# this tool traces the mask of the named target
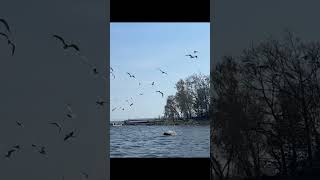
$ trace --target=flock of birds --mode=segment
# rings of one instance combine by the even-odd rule
[[[196,54],[200,53],[196,50],[195,51],[194,49],[193,54],[188,54],[184,56],[188,56],[190,59],[197,58],[198,58],[198,55]],[[114,107],[111,110],[111,111],[120,110],[124,111],[125,110],[125,106],[124,108],[122,104],[122,106]],[[137,80],[136,76],[132,73],[128,72],[126,72],[129,78],[133,78],[133,79]],[[116,78],[114,69],[111,66],[110,68],[110,73],[114,79]],[[157,69],[160,73],[164,75],[168,75],[168,73],[160,68],[157,68]],[[164,92],[159,90],[156,90],[155,93],[159,93],[159,96],[160,94],[163,99],[164,95]],[[133,104],[132,101],[130,104],[128,98],[126,101],[128,104],[130,108]],[[148,85],[155,86],[155,82],[153,81]],[[139,93],[139,97],[140,96],[144,95],[144,93]],[[139,82],[139,86],[141,86],[141,84],[143,83]],[[132,96],[130,99],[133,101],[133,100]]]
[[[51,37],[62,43],[62,49],[67,50],[73,49],[76,53],[82,62],[91,67],[94,75],[99,75],[106,80],[106,76],[100,75],[102,73],[100,73],[95,65],[91,64],[85,56],[80,55],[80,49],[78,45],[70,43],[67,43],[64,38],[58,35],[54,34]],[[13,56],[15,52],[15,47],[16,47],[12,40],[12,36],[10,27],[8,23],[5,19],[1,18],[0,19],[0,25],[3,24],[6,30],[5,32],[0,32],[0,35],[6,38],[7,42],[11,47],[11,55]],[[4,158],[10,159],[16,153],[22,150],[24,148],[20,145],[18,144],[13,146],[8,150],[4,156]],[[47,151],[47,147],[42,145],[31,144],[31,147],[35,149],[38,153],[47,157],[48,152]],[[77,115],[73,112],[71,104],[65,104],[65,107],[67,111],[65,114],[65,119],[75,119]],[[77,137],[75,134],[75,130],[71,130],[66,132],[61,140],[64,142],[70,141],[72,139]],[[54,126],[52,127],[56,127],[59,134],[62,133],[63,129],[63,122],[48,122],[48,124]],[[96,105],[99,106],[103,107],[106,103],[106,101],[99,97],[98,98],[95,102]],[[21,128],[25,127],[24,123],[20,121],[16,121],[16,125]],[[87,179],[89,178],[89,174],[81,170],[81,174]]]
[[[62,49],[69,50],[73,49],[76,53],[82,62],[87,65],[92,69],[92,73],[101,77],[105,79],[108,77],[102,75],[95,65],[90,63],[88,59],[84,56],[80,55],[80,49],[78,45],[72,43],[68,43],[63,37],[55,34],[51,35],[51,36],[62,44]],[[4,37],[7,41],[7,43],[11,48],[11,55],[13,56],[15,52],[16,47],[13,41],[10,27],[6,20],[0,17],[0,23],[5,26],[6,32],[0,32],[0,35]],[[13,145],[7,152],[3,157],[10,159],[14,154],[22,149],[21,145]],[[31,147],[36,149],[39,154],[46,156],[47,154],[47,148],[41,145],[31,144]],[[76,114],[73,112],[71,104],[66,104],[67,113],[65,114],[65,118],[72,119],[76,118]],[[66,142],[76,137],[75,130],[73,130],[66,133],[65,134],[62,140]],[[59,134],[63,131],[63,124],[58,122],[49,122],[47,123],[55,127],[56,127]],[[107,103],[102,98],[98,98],[95,103],[99,106],[103,106]],[[193,51],[193,55],[189,54],[185,55],[192,59],[199,57],[196,55],[199,51]],[[116,78],[113,67],[110,67],[110,74],[114,79]],[[24,129],[24,124],[20,121],[16,121],[16,125]],[[134,74],[127,72],[127,75],[131,78],[136,79],[136,76]],[[90,175],[84,172],[80,172],[87,180]],[[111,111],[115,111],[116,109],[125,110],[124,107],[114,107]],[[161,69],[157,69],[161,72],[161,74],[167,75],[169,74]],[[162,97],[164,97],[164,93],[159,90],[154,92],[161,94]],[[126,100],[129,104],[129,107],[134,106],[133,102],[129,103],[130,100]],[[155,82],[151,82],[151,86],[155,86]],[[139,95],[143,95],[143,93],[139,93]],[[142,84],[139,82],[139,86]],[[133,100],[133,98],[130,99]]]

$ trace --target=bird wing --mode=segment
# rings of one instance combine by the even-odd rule
[[[0,21],[1,22],[3,23],[8,31],[11,32],[8,24],[9,23],[5,22],[7,21],[1,18]]]
[[[12,49],[12,57],[14,54],[15,50],[15,46],[10,40],[9,43],[11,45]]]
[[[9,39],[8,35],[4,33],[0,32],[0,36],[1,35],[7,38],[8,39]]]
[[[65,46],[66,44],[63,38],[57,35],[54,35],[52,36],[58,39],[59,39]]]
[[[80,51],[79,47],[77,45],[73,44],[67,46],[70,47],[71,49],[71,47],[77,50],[78,51]]]

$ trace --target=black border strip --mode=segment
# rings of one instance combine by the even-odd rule
[[[110,0],[110,21],[113,22],[210,22],[210,0],[198,0],[194,1],[190,0]]]

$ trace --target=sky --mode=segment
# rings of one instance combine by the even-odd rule
[[[156,118],[163,115],[167,96],[176,94],[175,83],[180,79],[184,79],[193,74],[198,73],[205,75],[209,75],[210,71],[210,23],[110,23],[110,66],[113,68],[115,77],[110,76],[110,121],[119,121],[137,118]],[[197,58],[190,59],[186,54],[193,54],[194,50],[198,51]],[[136,79],[130,78],[127,72],[134,75]],[[164,93],[163,99],[161,94],[156,92],[158,90]],[[168,75],[162,74],[160,70],[167,72]],[[154,80],[154,86],[151,85]],[[115,107],[116,110],[112,111]],[[133,103],[131,107],[129,105]],[[124,108],[124,110],[118,107]],[[143,95],[138,94],[143,93]]]

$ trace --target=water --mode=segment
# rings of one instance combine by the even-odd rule
[[[148,126],[139,125],[135,126],[124,126],[116,127],[110,126],[110,143],[111,141],[110,153],[111,157],[141,157],[146,158],[165,157],[209,157],[210,137],[210,126],[182,126]],[[163,131],[175,130],[177,134],[176,136],[166,136],[162,135]]]

